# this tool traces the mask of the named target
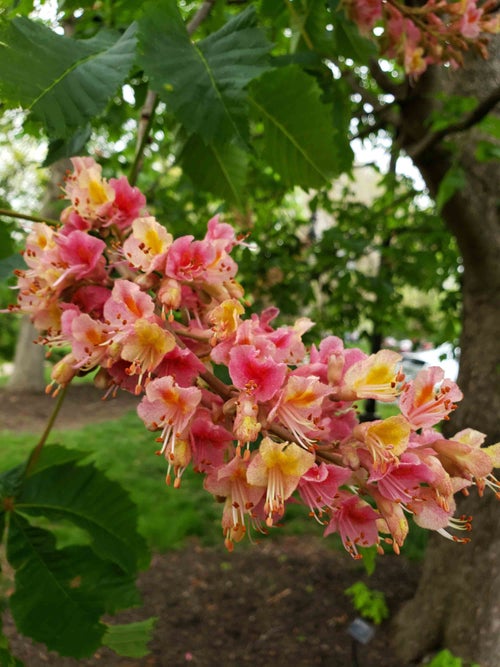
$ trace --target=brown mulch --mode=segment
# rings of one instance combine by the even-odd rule
[[[13,653],[29,667],[73,667],[80,665],[111,667],[174,667],[188,665],[199,667],[238,667],[243,664],[258,667],[312,667],[316,665],[331,667],[404,667],[390,649],[391,631],[390,620],[377,627],[374,638],[366,645],[356,644],[353,652],[353,641],[348,631],[357,614],[344,590],[360,578],[370,587],[384,592],[391,616],[414,591],[419,577],[419,566],[403,558],[387,555],[380,559],[374,574],[368,577],[360,563],[352,560],[346,553],[333,551],[323,539],[302,536],[263,540],[257,545],[237,545],[232,555],[221,548],[206,548],[194,543],[183,550],[154,555],[150,569],[140,575],[139,584],[144,603],[143,607],[126,612],[117,618],[119,623],[158,617],[149,655],[140,659],[119,657],[108,649],[99,650],[93,657],[83,660],[61,657],[17,634],[10,617],[5,617],[5,631],[10,640]],[[55,428],[76,428],[92,421],[112,419],[135,407],[137,399],[122,393],[118,399],[102,402],[98,392],[89,385],[70,388]],[[41,395],[10,394],[4,390],[0,394],[0,427],[39,432],[55,404],[52,398]]]

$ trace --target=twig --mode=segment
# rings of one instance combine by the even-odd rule
[[[201,24],[208,16],[212,10],[216,0],[205,0],[201,6],[197,11],[192,20],[188,23],[187,28],[188,35],[192,35]]]
[[[13,210],[0,208],[0,216],[22,219],[34,222],[39,222],[47,224],[51,226],[56,226],[60,225],[60,222],[52,219],[21,213]]]
[[[419,141],[407,150],[408,155],[413,159],[417,158],[430,148],[434,146],[449,134],[465,131],[478,123],[500,102],[500,87],[495,89],[474,108],[471,112],[467,114],[459,121],[452,123],[438,131],[427,134]]]

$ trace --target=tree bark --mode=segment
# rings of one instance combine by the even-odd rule
[[[42,346],[33,344],[34,340],[38,337],[38,333],[30,322],[29,318],[25,317],[22,321],[17,341],[14,360],[14,368],[7,384],[8,389],[15,391],[22,391],[39,392],[44,390],[46,384],[44,376],[44,366],[45,352]],[[60,187],[66,170],[70,165],[69,160],[61,160],[50,167],[50,175],[40,213],[42,217],[50,219],[58,219],[60,207]]]
[[[488,434],[489,443],[500,441],[500,394],[499,390],[500,348],[500,224],[498,214],[498,198],[500,178],[500,164],[492,162],[478,163],[474,155],[479,130],[473,129],[445,138],[454,142],[453,150],[442,141],[415,155],[414,160],[434,196],[453,159],[457,160],[466,175],[464,187],[453,196],[443,208],[444,221],[457,240],[463,260],[463,309],[459,384],[465,396],[447,427],[448,436],[468,426]],[[484,499],[478,500],[476,490],[472,488],[470,497],[459,505],[458,514],[471,514],[474,518],[471,544],[459,545],[437,536],[431,540],[424,562],[423,573],[415,598],[410,601],[395,620],[395,647],[405,664],[420,659],[433,650],[445,647],[464,659],[480,663],[482,667],[498,667],[500,659],[500,506],[492,493],[486,490]],[[436,103],[436,92],[475,97],[479,101],[500,87],[500,47],[497,38],[488,61],[469,58],[466,69],[453,72],[441,68],[430,72],[402,105],[404,131],[400,141],[410,154],[428,132],[425,122]]]

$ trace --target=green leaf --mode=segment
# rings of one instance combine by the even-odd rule
[[[0,260],[0,280],[3,280],[7,278],[12,275],[15,270],[20,269],[27,268],[23,258],[21,254],[16,253]]]
[[[5,222],[0,221],[0,259],[4,259],[9,257],[13,255],[15,251],[14,241],[11,235],[11,225]]]
[[[361,35],[356,24],[347,18],[342,10],[338,10],[338,0],[332,1],[330,0],[329,4],[331,8],[331,22],[333,26],[333,34],[334,48],[336,53],[344,58],[350,58],[358,64],[367,64],[371,57],[377,56],[377,46],[373,41]]]
[[[15,497],[21,486],[23,481],[26,464],[23,463],[2,473],[0,476],[0,500],[3,501],[7,498]]]
[[[314,0],[302,0],[302,3],[294,3],[296,6],[291,13],[290,21],[292,29],[295,34],[292,40],[292,50],[303,49],[319,51],[321,53],[327,53],[331,52],[333,39],[332,32],[326,30],[326,25],[331,23],[331,16],[325,3]]]
[[[84,148],[91,135],[91,126],[88,124],[83,127],[78,129],[69,139],[57,138],[50,142],[46,157],[41,167],[46,167],[61,159],[74,156],[79,156],[84,152]]]
[[[198,133],[206,143],[225,141],[235,136],[246,135],[247,109],[245,88],[249,82],[267,69],[266,57],[271,45],[256,25],[257,21],[254,7],[250,7],[233,18],[219,30],[197,44],[192,44],[174,0],[148,3],[144,16],[140,22],[140,42],[143,53],[141,63],[152,82],[152,86],[171,108],[189,133]]]
[[[455,163],[446,173],[440,184],[436,198],[436,206],[439,213],[448,200],[459,190],[465,185],[465,174],[462,168]]]
[[[103,644],[109,647],[119,655],[138,658],[146,655],[150,652],[147,646],[152,637],[152,633],[157,619],[156,617],[152,617],[143,621],[119,625],[109,625],[103,639]]]
[[[84,582],[89,566],[87,557],[93,553],[87,547],[71,548],[71,557],[66,550],[56,550],[55,541],[51,533],[32,526],[22,517],[14,513],[10,518],[7,552],[8,561],[16,571],[16,590],[10,599],[10,607],[18,630],[64,655],[79,657],[91,655],[101,644],[105,626],[98,621],[103,609],[87,598],[89,590]]]
[[[128,572],[133,572],[147,561],[147,549],[144,541],[137,531],[137,509],[127,493],[117,482],[109,480],[104,473],[91,464],[83,465],[75,465],[75,452],[60,447],[46,446],[36,466],[25,479],[21,490],[16,499],[15,507],[17,511],[34,516],[43,516],[53,520],[68,520],[87,531],[92,541],[91,546],[100,557],[110,559]]]
[[[295,66],[289,66],[265,74],[251,86],[251,100],[264,125],[264,146],[261,153],[277,173],[278,172],[287,186],[299,185],[306,188],[324,186],[338,170],[331,118],[331,108],[321,102],[320,98],[321,92],[315,80]]]
[[[481,130],[489,134],[494,138],[500,140],[500,118],[489,113],[478,125]]]
[[[133,575],[127,574],[115,564],[100,558],[87,546],[73,546],[58,550],[53,535],[48,531],[32,526],[21,515],[13,514],[10,519],[7,547],[7,558],[16,571],[16,590],[10,599],[10,605],[19,630],[63,654],[78,657],[89,655],[100,645],[105,632],[105,626],[99,620],[104,613],[112,613],[140,602]]]
[[[244,191],[248,159],[247,153],[233,143],[218,144],[210,144],[205,146],[201,138],[197,135],[192,135],[184,145],[179,159],[183,169],[191,179],[197,188],[208,191],[218,197],[243,209]]]
[[[0,58],[2,65],[0,72],[0,95],[4,101],[30,110],[35,118],[43,123],[50,137],[69,137],[75,129],[86,125],[88,121],[103,111],[107,103],[128,73],[134,61],[136,44],[136,25],[132,24],[119,39],[107,31],[100,31],[96,37],[88,40],[76,40],[59,35],[42,24],[20,17],[4,25],[0,30]]]
[[[475,157],[477,161],[483,162],[492,161],[496,161],[500,160],[500,146],[490,141],[483,140],[478,142],[475,152]]]

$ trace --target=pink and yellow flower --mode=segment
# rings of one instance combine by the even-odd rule
[[[284,512],[284,503],[290,497],[297,487],[301,476],[314,465],[314,454],[300,447],[296,443],[282,442],[276,442],[266,436],[261,442],[257,453],[248,465],[247,478],[250,485],[266,488],[266,498],[264,507],[267,517],[266,522],[268,526],[272,526],[274,521],[282,516]]]

